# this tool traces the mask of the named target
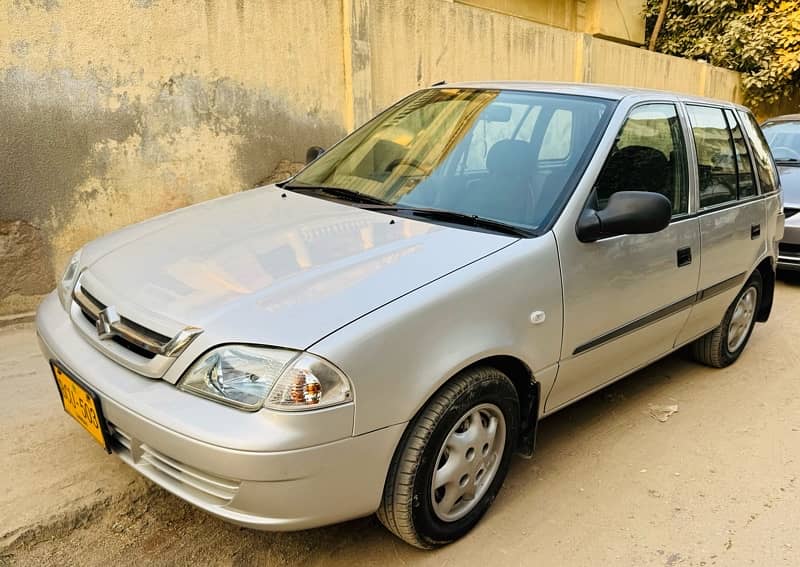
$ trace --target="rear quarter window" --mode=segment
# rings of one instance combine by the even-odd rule
[[[756,167],[756,171],[760,184],[762,193],[768,193],[776,191],[778,187],[778,178],[777,171],[764,135],[754,118],[749,112],[743,111],[739,111],[739,116],[742,123],[744,132],[749,142],[752,152]]]
[[[743,199],[757,195],[757,187],[748,148],[743,136],[742,130],[733,112],[729,109],[725,109],[725,115],[728,122],[736,154],[736,160],[738,176],[738,195],[739,199]]]

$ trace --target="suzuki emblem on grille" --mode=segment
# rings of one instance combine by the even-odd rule
[[[108,339],[114,336],[115,332],[113,328],[115,324],[120,322],[120,317],[113,306],[109,306],[104,309],[98,314],[98,318],[96,322],[96,328],[100,339]]]

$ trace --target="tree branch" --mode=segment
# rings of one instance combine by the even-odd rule
[[[655,48],[658,34],[659,34],[666,16],[666,14],[670,1],[671,0],[662,0],[662,2],[657,20],[650,38],[649,45],[649,50],[654,52]]]

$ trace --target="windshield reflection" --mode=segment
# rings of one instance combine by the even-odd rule
[[[533,229],[544,224],[574,187],[610,114],[612,102],[600,99],[559,94],[480,89],[438,88],[418,92],[383,113],[334,147],[294,178],[288,188],[318,188],[320,197],[335,198],[334,192],[319,188],[333,188],[353,206],[359,206],[359,194],[365,203],[375,199],[390,205],[435,209],[488,219],[516,226]]]

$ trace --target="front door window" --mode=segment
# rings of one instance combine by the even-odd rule
[[[673,217],[688,212],[688,181],[686,155],[683,135],[676,109],[673,104],[660,103],[639,106],[632,110],[615,141],[614,145],[595,186],[599,209],[604,208],[612,194],[619,191],[649,191],[665,195],[672,204]]]

